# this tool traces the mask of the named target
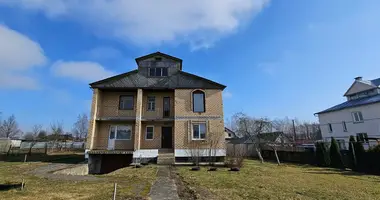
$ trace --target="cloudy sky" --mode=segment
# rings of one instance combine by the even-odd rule
[[[228,86],[224,92],[225,118],[236,112],[242,111],[254,116],[276,118],[288,116],[310,121],[317,121],[312,114],[344,101],[343,94],[356,76],[362,76],[366,79],[380,78],[380,2],[375,0],[362,1],[344,0],[291,0],[287,1],[273,0],[194,0],[190,1],[164,0],[159,1],[153,0],[136,1],[128,0],[0,0],[0,110],[4,118],[14,113],[21,127],[27,131],[34,123],[41,123],[46,127],[53,121],[62,121],[69,131],[77,115],[90,110],[91,91],[87,83],[137,68],[134,58],[153,52],[159,51],[184,59],[184,70],[219,82]]]

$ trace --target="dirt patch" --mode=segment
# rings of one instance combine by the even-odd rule
[[[54,174],[58,174],[73,175],[88,175],[88,168],[87,164],[79,164],[81,165],[77,165],[74,167],[63,169],[64,170],[55,171]]]
[[[194,189],[192,189],[190,185],[177,173],[175,167],[171,167],[170,170],[170,174],[171,178],[175,180],[175,183],[177,187],[177,191],[179,196],[182,200],[192,200],[199,199]]]

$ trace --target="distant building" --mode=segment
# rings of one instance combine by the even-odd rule
[[[376,138],[380,138],[380,78],[372,80],[363,80],[362,77],[357,77],[344,95],[347,99],[347,101],[317,113],[319,120],[323,139],[329,141],[331,137],[335,137],[342,149],[348,149],[349,136],[352,135],[357,137],[361,141],[368,145],[364,145],[367,149],[369,145],[377,144]]]

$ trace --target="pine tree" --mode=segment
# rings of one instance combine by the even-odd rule
[[[317,165],[320,166],[325,166],[323,167],[329,166],[330,162],[330,161],[326,145],[324,142],[317,142],[316,145],[316,157]]]
[[[363,146],[362,142],[358,141],[354,143],[354,148],[356,159],[356,169],[357,171],[361,171],[365,169],[365,165],[363,157],[365,152],[365,150]]]
[[[342,155],[341,155],[339,147],[334,137],[331,138],[330,153],[330,166],[336,168],[344,169],[345,167],[343,162]]]
[[[355,140],[354,136],[351,135],[349,141],[349,154],[352,165],[352,168],[353,170],[356,169],[357,165],[357,159],[356,157],[354,145],[355,145]]]

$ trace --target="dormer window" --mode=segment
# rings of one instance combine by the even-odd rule
[[[148,69],[149,73],[149,76],[152,77],[161,77],[168,76],[168,68],[156,67],[152,68],[150,68]]]

